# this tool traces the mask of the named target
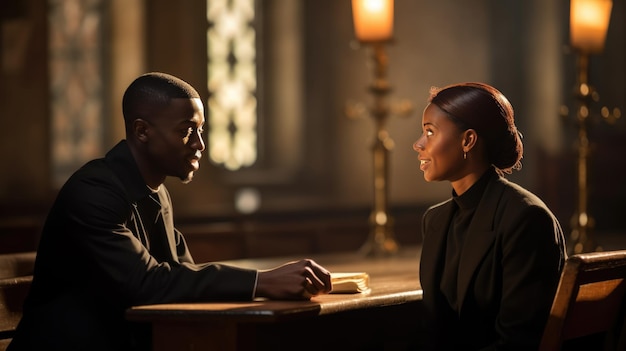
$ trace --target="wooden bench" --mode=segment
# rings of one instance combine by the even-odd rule
[[[5,351],[12,338],[16,327],[22,315],[22,310],[23,304],[32,282],[32,276],[25,276],[21,277],[0,279],[0,350]]]
[[[0,351],[5,351],[12,338],[16,327],[22,315],[23,304],[32,282],[32,278],[35,256],[35,252],[26,252],[22,253],[4,254],[0,255]]]
[[[625,322],[626,308],[626,249],[617,251],[597,252],[573,255],[567,259],[560,280],[539,350],[544,351],[571,350],[608,351],[626,350],[626,326]]]
[[[36,253],[34,252],[20,252],[18,253],[0,254],[0,279],[19,277],[31,275],[33,274],[34,264]]]

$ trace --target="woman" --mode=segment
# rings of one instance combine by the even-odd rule
[[[566,257],[565,241],[559,222],[550,210],[537,196],[504,178],[504,174],[520,169],[523,150],[521,135],[515,126],[512,106],[503,94],[491,86],[481,83],[461,83],[433,90],[423,114],[422,135],[412,146],[419,154],[420,167],[426,181],[449,181],[452,187],[452,198],[428,209],[422,220],[423,245],[420,266],[420,279],[424,294],[431,350],[535,350],[539,344]]]

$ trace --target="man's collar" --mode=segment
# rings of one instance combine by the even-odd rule
[[[122,140],[107,153],[105,159],[106,162],[122,182],[131,198],[132,201],[136,201],[149,195],[152,191],[146,184],[141,174],[134,158],[126,141]]]

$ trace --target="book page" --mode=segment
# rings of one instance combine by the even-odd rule
[[[332,287],[331,294],[336,293],[362,293],[370,291],[369,282],[369,275],[364,272],[335,272],[331,273],[331,277]]]

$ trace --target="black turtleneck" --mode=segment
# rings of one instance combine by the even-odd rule
[[[490,168],[466,191],[460,196],[453,190],[454,213],[448,229],[444,266],[440,287],[441,291],[446,297],[451,308],[458,313],[458,309],[459,303],[457,293],[457,281],[460,258],[465,245],[472,245],[464,242],[473,217],[488,183],[491,178],[497,175],[494,169]]]

